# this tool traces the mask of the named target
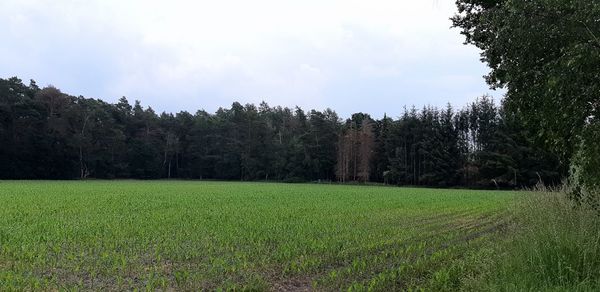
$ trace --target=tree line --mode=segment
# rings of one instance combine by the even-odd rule
[[[394,119],[386,116],[378,120],[365,113],[357,113],[343,121],[332,109],[304,111],[300,108],[272,107],[263,102],[259,105],[234,103],[228,108],[220,108],[214,114],[203,111],[159,114],[135,101],[133,105],[124,97],[112,104],[101,100],[69,95],[52,86],[41,88],[32,80],[27,86],[19,78],[0,79],[0,179],[49,179],[122,178],[155,179],[160,178],[295,181],[384,182],[388,184],[445,187],[477,187],[508,188],[532,186],[538,182],[555,183],[566,173],[565,168],[554,155],[536,146],[519,118],[488,97],[482,97],[463,109],[429,107],[404,109],[404,114]]]

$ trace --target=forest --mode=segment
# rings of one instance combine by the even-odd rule
[[[103,179],[124,178],[147,179],[169,178],[187,179],[253,180],[296,182],[376,182],[399,185],[446,187],[520,188],[533,186],[539,182],[557,184],[569,169],[558,157],[536,145],[519,117],[506,110],[504,105],[484,96],[463,108],[454,108],[449,104],[444,108],[431,107],[397,109],[401,116],[376,119],[365,113],[357,113],[344,120],[331,109],[305,111],[301,108],[273,107],[264,102],[259,105],[234,103],[228,108],[220,108],[214,114],[203,111],[159,114],[137,101],[132,104],[124,97],[114,104],[100,100],[66,94],[52,86],[41,88],[33,80],[27,85],[17,78],[0,79],[0,179]]]

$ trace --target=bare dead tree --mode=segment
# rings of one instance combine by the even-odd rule
[[[358,172],[358,178],[364,182],[368,182],[370,177],[371,165],[371,161],[375,145],[375,139],[373,131],[373,122],[369,119],[365,119],[362,124],[361,128],[358,134],[359,138],[358,145],[359,151]]]

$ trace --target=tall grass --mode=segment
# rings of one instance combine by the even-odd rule
[[[565,190],[557,191],[541,190],[523,198],[513,209],[515,231],[512,237],[500,244],[500,252],[496,256],[496,262],[485,275],[482,283],[485,290],[506,291],[600,291],[600,213],[588,204],[581,204],[569,199]]]

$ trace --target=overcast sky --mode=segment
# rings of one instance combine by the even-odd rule
[[[243,103],[258,103],[263,100],[272,105],[292,106],[298,105],[306,109],[332,108],[345,117],[354,112],[368,112],[379,118],[385,112],[392,116],[400,116],[404,105],[425,105],[444,106],[448,101],[459,108],[485,93],[500,98],[502,93],[489,90],[482,77],[488,70],[479,60],[479,50],[462,44],[463,38],[448,19],[455,11],[454,0],[383,0],[379,1],[325,0],[255,0],[249,1],[215,0],[211,1],[87,0],[1,0],[0,5],[0,78],[17,76],[24,80],[35,79],[39,85],[51,84],[70,94],[104,99],[113,102],[123,95],[132,101],[138,99],[158,111],[205,110],[212,112],[219,107],[229,107],[234,100]]]

